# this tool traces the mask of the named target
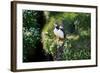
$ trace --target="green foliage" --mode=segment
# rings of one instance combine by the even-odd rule
[[[36,18],[35,18],[37,14],[37,12],[29,10],[23,10],[23,52],[24,50],[23,55],[23,61],[28,61],[28,57],[31,56],[33,56],[34,58],[35,51],[37,48],[38,42],[39,44],[40,36],[40,29],[37,22]]]
[[[32,56],[33,57],[35,56],[36,52],[35,52],[39,45],[39,42],[42,42],[43,47],[40,48],[46,51],[46,53],[52,54],[53,58],[54,57],[57,50],[58,45],[57,38],[54,34],[53,29],[54,31],[54,23],[58,23],[56,24],[64,26],[64,29],[66,36],[64,40],[63,49],[63,53],[61,55],[62,60],[75,60],[86,59],[90,59],[91,57],[91,39],[91,15],[88,13],[83,13],[67,12],[55,12],[41,11],[25,10],[23,10],[23,52],[23,60],[24,62],[28,61],[28,57]]]
[[[64,41],[64,45],[63,47],[64,49],[62,55],[62,60],[76,60],[85,59],[89,59],[91,58],[90,54],[91,56],[91,49],[90,44],[91,46],[90,39],[90,32],[91,26],[90,28],[91,15],[87,13],[74,13],[68,12],[70,13],[58,12],[49,12],[49,19],[47,23],[46,23],[42,33],[44,34],[42,35],[44,48],[46,51],[47,52],[51,53],[54,57],[56,52],[57,47],[57,43],[58,44],[56,40],[56,37],[53,32],[54,28],[54,23],[59,23],[57,24],[62,25],[63,23],[65,33],[66,35],[66,37]]]
[[[66,59],[69,60],[75,60],[86,59],[90,59],[91,58],[90,54],[91,54],[90,46],[90,42],[89,39],[80,37],[76,39],[70,39],[69,38],[68,42],[65,42],[64,49],[62,56],[62,57],[65,61]],[[75,36],[73,37],[75,38]],[[66,45],[67,45],[67,46],[66,47]]]

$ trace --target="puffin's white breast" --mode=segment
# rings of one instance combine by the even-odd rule
[[[58,35],[58,29],[56,27],[54,30],[54,33],[57,37]]]
[[[57,32],[60,38],[64,38],[64,34],[62,30],[59,29]]]

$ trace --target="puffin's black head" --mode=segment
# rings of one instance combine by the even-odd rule
[[[59,29],[59,26],[56,24],[54,24],[55,28],[58,29]]]

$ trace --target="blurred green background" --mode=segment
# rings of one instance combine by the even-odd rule
[[[64,26],[64,30],[66,35],[65,39],[64,39],[63,52],[61,53],[60,60],[76,60],[91,59],[91,15],[90,13],[86,13],[70,12],[62,12],[44,11],[39,11],[27,10],[23,10],[23,62],[31,62],[48,61],[53,61],[57,59],[54,59],[58,44],[57,45],[56,38],[53,31],[55,27],[54,26],[55,22],[56,23],[59,25],[60,25]],[[58,54],[60,53],[58,52],[57,52]]]

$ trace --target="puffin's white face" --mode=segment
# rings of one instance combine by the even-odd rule
[[[53,25],[56,27],[59,25],[55,24]]]
[[[59,25],[55,24],[54,25],[56,29],[59,29]]]
[[[63,27],[61,26],[58,28],[63,29]]]

